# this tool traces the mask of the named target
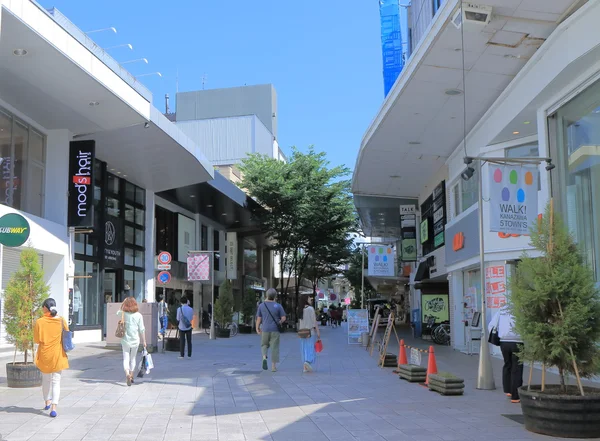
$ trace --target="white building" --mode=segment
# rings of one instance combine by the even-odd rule
[[[383,234],[398,225],[397,211],[405,202],[396,198],[411,199],[418,208],[416,233],[419,249],[411,276],[413,309],[420,309],[421,321],[428,307],[421,296],[426,293],[447,294],[453,346],[458,349],[471,351],[469,326],[483,306],[479,259],[478,192],[478,175],[467,181],[461,179],[465,157],[487,156],[502,157],[550,157],[556,166],[555,171],[546,171],[544,161],[539,168],[538,193],[538,213],[542,212],[550,195],[554,198],[556,211],[562,215],[583,248],[589,263],[600,278],[600,237],[594,228],[599,218],[597,141],[600,101],[600,35],[595,31],[600,14],[600,1],[551,0],[543,1],[484,0],[475,5],[483,14],[479,23],[460,16],[461,3],[456,0],[447,0],[439,3],[438,12],[422,13],[413,36],[412,56],[363,139],[356,166],[353,187],[362,221]],[[488,165],[483,167],[483,202],[488,321],[505,299],[506,280],[523,251],[530,250],[528,236],[507,236],[490,230],[489,207],[495,195],[490,194]],[[432,206],[427,201],[442,182],[445,192],[442,205]],[[364,200],[380,202],[382,215],[364,204]],[[419,8],[423,1],[412,1],[412,9]]]

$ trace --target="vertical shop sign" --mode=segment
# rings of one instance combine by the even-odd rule
[[[445,244],[445,240],[444,231],[446,222],[445,203],[446,205],[445,188],[445,181],[443,181],[434,189],[433,196],[433,205],[432,209],[433,213],[433,233],[434,249],[437,249]]]
[[[237,266],[238,256],[237,258],[238,250],[237,233],[233,232],[228,232],[226,236],[227,244],[227,278],[233,280],[237,279]]]
[[[417,260],[416,224],[416,209],[415,205],[400,205],[401,229],[400,254],[400,260],[406,262],[412,262]]]
[[[124,232],[122,219],[112,216],[107,215],[105,220],[104,229],[104,263],[106,267],[115,268],[123,267],[124,263]]]
[[[498,309],[506,304],[506,274],[504,265],[498,265],[496,266],[490,266],[486,268],[485,278],[486,284],[485,288],[487,309]]]
[[[528,235],[531,227],[535,225],[538,214],[538,190],[537,186],[538,178],[538,169],[533,166],[514,166],[490,165],[489,170],[490,196],[490,231],[511,234]]]
[[[391,277],[395,276],[395,265],[393,252],[391,246],[369,246],[368,259],[368,276]]]
[[[69,162],[68,191],[68,226],[77,228],[84,227],[94,227],[94,208],[93,204],[94,196],[94,173],[95,141],[91,140],[87,141],[70,141]]]

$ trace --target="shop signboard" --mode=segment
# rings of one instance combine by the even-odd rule
[[[210,281],[210,262],[211,258],[209,253],[194,253],[187,256],[188,281]]]
[[[368,310],[364,309],[350,309],[347,311],[348,333],[348,344],[360,344],[361,335],[364,333],[369,333],[369,329]]]
[[[401,231],[401,239],[399,242],[399,260],[405,262],[412,262],[417,260],[416,222],[416,205],[400,205]]]
[[[448,294],[422,294],[421,298],[422,312],[422,321],[425,325],[431,317],[435,317],[435,323],[439,323],[449,320],[449,315]]]
[[[95,148],[95,141],[90,140],[86,141],[70,141],[69,162],[68,191],[68,226],[76,228],[90,228],[94,227],[94,170]]]
[[[111,268],[119,268],[124,266],[124,232],[122,219],[112,216],[107,215],[105,220],[104,229],[104,266]]]
[[[445,229],[445,234],[450,243],[445,249],[445,261],[446,265],[453,265],[457,263],[474,257],[479,255],[479,233],[478,210],[475,210]]]
[[[442,231],[434,237],[434,247],[437,248],[444,244],[444,232]]]
[[[446,215],[445,207],[446,203],[445,186],[445,181],[441,181],[435,188],[432,193],[421,206],[421,233],[420,240],[423,247],[423,254],[426,255],[445,245],[445,239],[446,235],[442,233],[445,231]]]
[[[428,241],[429,239],[429,233],[428,235],[429,230],[428,225],[429,227],[428,220],[429,219],[425,219],[421,222],[420,227],[420,240],[422,244]]]
[[[15,213],[10,213],[0,217],[0,244],[1,244],[7,247],[18,247],[24,244],[29,239],[30,233],[30,226],[26,218],[19,214]]]
[[[538,216],[538,168],[533,166],[490,165],[489,170],[490,198],[490,231],[508,234],[516,234],[525,235],[529,234],[530,228],[534,226]]]
[[[385,277],[391,277],[395,276],[395,265],[393,252],[390,246],[372,245],[368,247],[368,276]]]
[[[401,244],[401,260],[405,262],[412,262],[417,260],[417,243],[415,238],[410,239],[402,239]]]
[[[231,280],[237,279],[238,244],[237,239],[237,233],[233,232],[228,232],[226,236],[227,244],[227,278]]]

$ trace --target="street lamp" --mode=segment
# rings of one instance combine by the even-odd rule
[[[160,77],[162,77],[162,74],[159,72],[152,72],[154,73],[149,73],[138,75],[135,77],[138,78],[148,76],[156,75]]]
[[[108,50],[124,47],[130,48],[128,49],[133,50],[133,46],[130,44],[120,44],[122,45],[118,45],[110,47],[104,48],[104,50]]]
[[[117,29],[114,27],[108,27],[110,28],[96,29],[98,30],[87,31],[86,34],[97,33],[99,32],[110,31],[114,32],[115,34],[117,33]]]
[[[555,168],[550,157],[528,157],[516,158],[494,157],[465,157],[464,161],[467,166],[465,170],[461,173],[461,177],[466,181],[472,178],[475,170],[471,165],[474,161],[478,161],[479,165],[478,170],[478,182],[479,186],[478,197],[479,234],[480,256],[480,264],[481,310],[482,334],[480,341],[479,363],[478,370],[477,389],[484,390],[495,390],[495,385],[489,349],[486,303],[485,280],[485,258],[484,235],[483,230],[484,226],[483,217],[483,180],[482,175],[483,165],[487,162],[502,165],[538,165],[542,162],[546,162],[546,170],[549,171]]]
[[[145,62],[143,63],[148,64],[148,60],[145,58],[139,58],[141,59],[130,60],[123,62],[120,63],[121,65],[126,64],[138,62]]]

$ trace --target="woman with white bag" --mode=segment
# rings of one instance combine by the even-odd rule
[[[134,382],[133,377],[136,364],[136,357],[141,340],[145,351],[147,347],[145,336],[145,328],[142,315],[139,311],[138,305],[134,297],[128,297],[123,303],[121,309],[116,313],[121,316],[115,335],[121,338],[121,343],[123,351],[123,366],[125,371],[127,386],[130,386]]]

